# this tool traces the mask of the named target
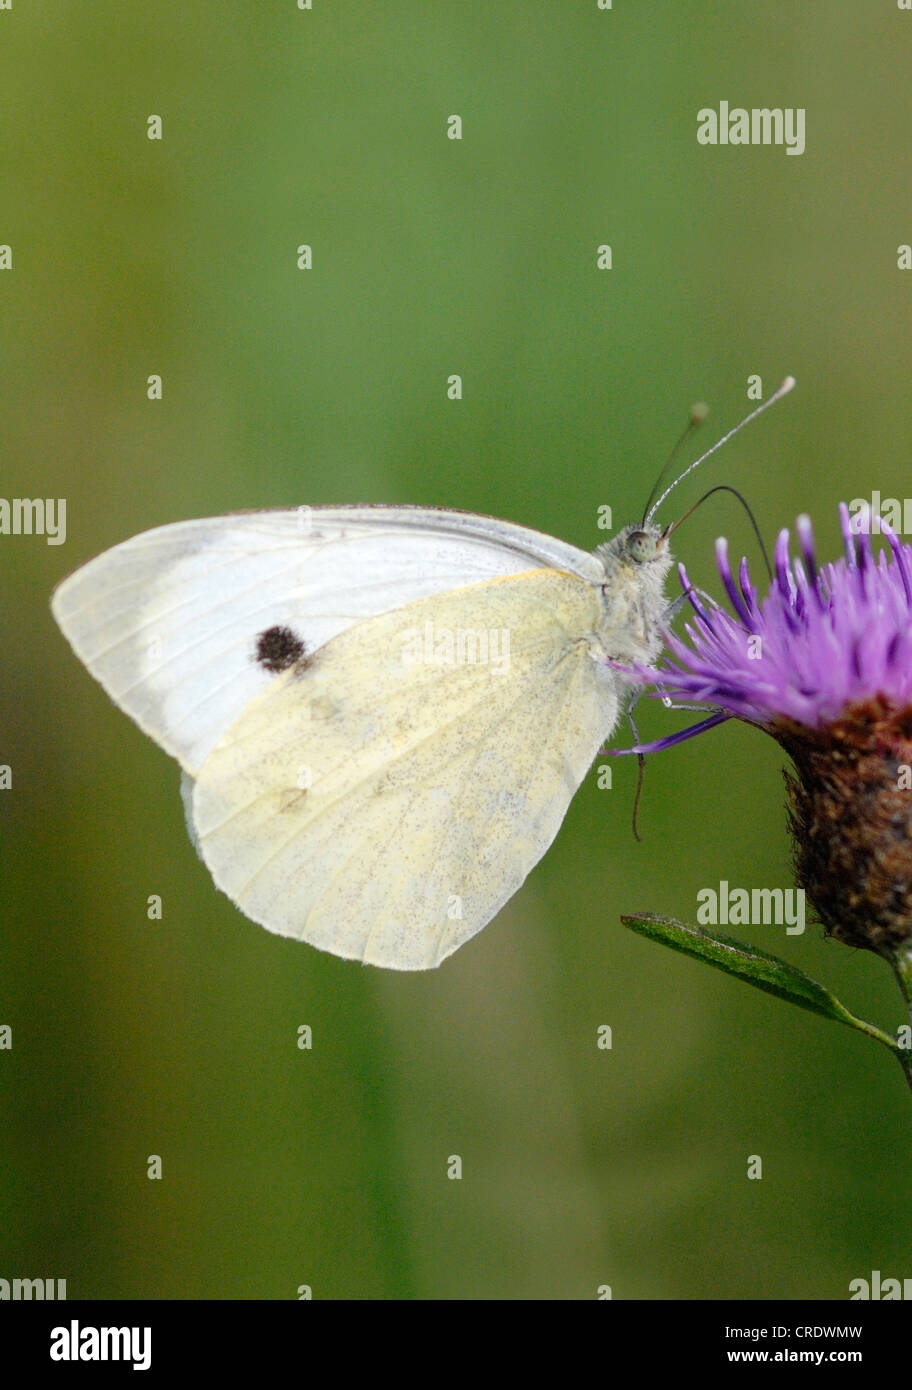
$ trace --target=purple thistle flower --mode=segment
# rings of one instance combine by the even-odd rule
[[[864,512],[852,527],[846,506],[839,508],[846,555],[834,563],[817,565],[810,519],[800,516],[796,527],[802,558],[790,557],[788,530],[779,533],[770,591],[761,599],[752,585],[745,559],[734,577],[725,540],[717,542],[717,564],[733,613],[700,598],[681,565],[680,579],[693,613],[684,638],[666,634],[669,656],[654,669],[637,671],[638,679],[659,685],[654,694],[707,705],[715,712],[699,725],[636,750],[644,752],[666,747],[733,716],[769,732],[790,755],[796,775],[786,774],[797,877],[829,933],[841,941],[895,958],[908,952],[912,928],[912,552],[879,517]],[[869,532],[880,530],[890,547],[875,558]]]
[[[774,578],[768,595],[760,601],[750,579],[746,559],[741,561],[737,581],[732,573],[725,539],[716,542],[717,565],[735,616],[700,600],[681,564],[679,576],[695,617],[685,628],[689,642],[667,633],[668,660],[657,669],[639,674],[662,685],[662,693],[713,706],[725,717],[733,716],[766,727],[786,721],[818,730],[835,720],[850,706],[878,696],[892,707],[912,706],[912,547],[902,544],[883,520],[872,518],[872,529],[881,528],[891,547],[875,560],[867,530],[855,535],[845,505],[840,508],[846,558],[818,567],[810,520],[800,516],[796,527],[804,561],[789,555],[789,530],[782,530],[776,544]],[[667,738],[652,747],[668,746]]]

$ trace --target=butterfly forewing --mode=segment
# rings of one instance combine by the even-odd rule
[[[221,737],[285,664],[318,651],[326,642],[352,626],[430,594],[547,565],[562,568],[597,583],[601,566],[592,556],[533,530],[469,514],[417,508],[345,507],[241,514],[173,524],[134,537],[89,562],[60,585],[53,598],[54,615],[80,658],[117,703],[194,776]]]

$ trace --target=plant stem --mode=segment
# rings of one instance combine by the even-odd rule
[[[891,958],[891,962],[895,971],[900,988],[910,1010],[910,1021],[912,1021],[912,950],[908,946],[896,951]]]
[[[892,966],[905,1001],[909,1010],[910,1024],[912,1024],[912,948],[906,945],[893,951],[888,958]],[[897,1055],[909,1085],[912,1090],[912,1048],[901,1046]]]
[[[911,1091],[912,1089],[912,1052],[905,1050],[897,1054],[897,1056]]]

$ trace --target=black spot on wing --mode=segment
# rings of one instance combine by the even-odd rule
[[[274,674],[278,674],[302,659],[306,654],[306,643],[288,627],[277,625],[263,631],[256,637],[255,659],[263,668]]]

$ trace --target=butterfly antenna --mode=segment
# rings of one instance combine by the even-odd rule
[[[669,469],[683,446],[695,430],[707,417],[709,413],[709,406],[699,401],[691,407],[688,423],[684,430],[676,442],[661,470],[644,509],[642,525],[646,525],[647,515],[652,501],[667,475]]]
[[[674,479],[657,500],[649,505],[643,523],[644,525],[648,523],[659,507],[677,485],[736,434],[782,397],[792,390],[795,384],[795,379],[789,375],[768,399],[759,405],[720,439],[715,444]]]
[[[733,486],[726,484],[719,484],[710,489],[677,520],[667,527],[663,534],[663,538],[667,539],[685,521],[711,496],[720,491],[727,491],[734,495],[743,507],[749,519],[762,555],[769,579],[772,580],[773,574],[769,556],[753,512],[743,495]]]

